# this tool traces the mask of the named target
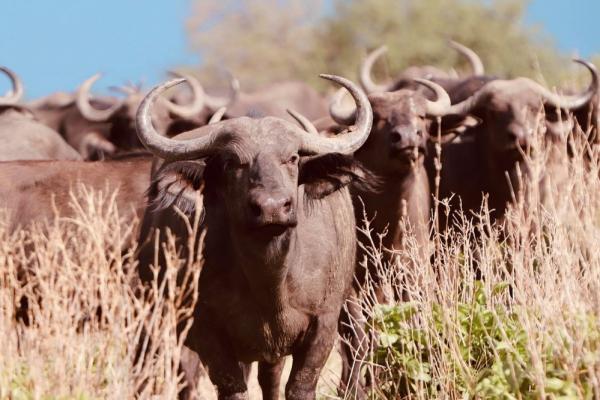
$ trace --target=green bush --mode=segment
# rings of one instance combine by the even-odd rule
[[[570,354],[567,332],[549,331],[534,335],[524,322],[524,318],[535,321],[540,311],[509,307],[504,304],[493,305],[486,293],[482,283],[477,281],[473,290],[471,303],[462,302],[448,307],[436,303],[425,305],[411,302],[394,305],[376,305],[371,326],[375,329],[376,345],[373,361],[376,365],[377,383],[374,396],[389,399],[411,395],[424,398],[442,397],[447,391],[447,375],[441,381],[440,367],[450,370],[453,377],[452,390],[458,398],[535,399],[547,397],[557,399],[591,399],[594,395],[592,381],[595,371],[591,367],[599,358],[600,331],[597,316],[584,314],[570,317],[587,342],[585,354],[577,362],[576,375],[562,366]],[[544,377],[536,376],[534,362],[543,362]],[[493,288],[492,295],[508,290],[506,284],[500,283]]]

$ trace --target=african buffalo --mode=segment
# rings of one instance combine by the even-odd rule
[[[573,129],[573,121],[565,116],[567,111],[575,111],[588,106],[596,94],[598,85],[598,74],[596,68],[586,61],[576,60],[591,72],[592,82],[584,92],[576,95],[558,95],[528,78],[505,79],[475,78],[465,80],[448,91],[453,104],[449,112],[456,115],[471,114],[480,119],[481,124],[466,131],[460,141],[448,144],[442,152],[440,190],[440,199],[451,198],[450,203],[454,210],[461,208],[466,211],[478,211],[486,194],[493,219],[503,216],[508,204],[512,202],[514,193],[518,194],[520,180],[517,176],[519,169],[526,179],[528,167],[523,158],[524,151],[531,147],[535,129],[545,132],[544,138],[548,144],[564,140]],[[430,180],[435,172],[430,168]],[[447,221],[439,220],[445,226]]]
[[[22,82],[14,72],[5,67],[0,67],[0,71],[4,72],[9,77],[14,89],[8,94],[0,98],[0,141],[2,145],[0,149],[0,161],[21,160],[48,160],[52,159],[73,160],[81,159],[79,154],[65,142],[58,133],[39,122],[27,108],[19,103],[24,91]]]
[[[97,162],[71,161],[60,160],[56,161],[12,161],[0,163],[0,203],[8,213],[8,222],[10,231],[33,224],[43,224],[54,218],[56,211],[62,217],[72,216],[75,210],[71,206],[71,191],[75,192],[80,184],[87,188],[108,193],[116,192],[115,201],[120,214],[129,223],[135,217],[141,217],[145,209],[146,201],[145,192],[149,184],[152,156],[137,155],[116,160]]]
[[[144,95],[139,87],[127,86],[116,88],[125,95],[124,99],[108,96],[90,98],[89,92],[93,83],[99,79],[100,75],[96,74],[82,83],[76,94],[58,93],[30,103],[29,105],[36,117],[61,133],[67,141],[87,160],[101,159],[117,152],[135,150],[141,147],[136,134],[134,121],[137,108]],[[158,128],[164,134],[170,136],[182,130],[182,123],[184,128],[196,127],[205,124],[196,122],[197,115],[214,111],[232,100],[215,98],[207,95],[198,81],[190,76],[173,72],[172,74],[185,77],[191,89],[191,101],[187,104],[179,104],[163,99],[157,107],[153,117]]]
[[[368,95],[374,118],[372,131],[366,142],[353,156],[380,179],[379,191],[352,190],[356,220],[360,223],[366,216],[375,234],[387,233],[382,240],[384,251],[382,262],[386,265],[394,265],[398,259],[403,268],[419,269],[419,265],[410,265],[401,258],[408,234],[414,235],[425,256],[428,249],[431,193],[424,161],[428,141],[437,140],[438,130],[446,139],[450,133],[459,133],[478,122],[469,116],[446,116],[450,107],[450,98],[442,87],[426,79],[415,79],[416,83],[432,92],[434,101],[430,100],[430,93],[406,88],[389,92],[376,92]],[[355,118],[355,109],[345,109],[341,104],[343,88],[334,97],[330,107],[331,117],[341,125],[353,125]],[[360,390],[359,376],[360,368],[355,365],[350,376],[352,356],[350,348],[342,347],[345,352],[343,359],[342,387],[351,386]],[[366,270],[359,263],[355,292],[360,292],[368,274],[375,287],[379,299],[384,301],[377,272],[372,264]],[[343,331],[355,349],[361,349],[362,336]],[[359,246],[357,261],[361,263],[368,255],[364,246]],[[350,309],[350,314],[355,320],[359,320],[360,310]],[[350,325],[350,321],[342,321],[342,327]],[[351,309],[358,301],[348,302]],[[365,246],[369,246],[369,239],[364,238]],[[409,225],[411,232],[404,230]],[[438,117],[441,123],[438,127]]]
[[[141,142],[162,160],[153,176],[149,194],[149,206],[142,229],[141,242],[153,237],[154,228],[170,228],[186,244],[187,230],[171,207],[175,206],[191,215],[195,209],[195,194],[203,187],[203,209],[206,232],[198,304],[186,344],[199,354],[209,370],[211,380],[217,386],[220,399],[244,399],[248,397],[243,365],[259,360],[259,377],[264,399],[277,399],[284,356],[293,354],[293,368],[285,390],[287,399],[314,399],[317,380],[334,343],[341,308],[350,291],[355,268],[356,234],[353,208],[347,185],[354,184],[366,190],[375,178],[350,156],[367,140],[372,123],[371,107],[365,94],[349,80],[335,76],[321,75],[349,89],[357,104],[356,124],[347,131],[332,138],[317,135],[307,119],[295,113],[303,129],[283,119],[271,117],[254,119],[246,117],[234,118],[168,138],[157,133],[149,115],[160,93],[184,80],[172,80],[153,89],[143,101],[137,115],[138,132]],[[154,257],[152,242],[148,244],[139,257],[142,279],[149,278],[148,265]]]

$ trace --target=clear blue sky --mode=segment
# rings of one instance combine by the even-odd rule
[[[199,63],[198,57],[188,51],[183,25],[189,5],[187,0],[4,0],[0,12],[0,63],[18,72],[25,82],[28,97],[32,98],[59,90],[72,91],[82,80],[99,71],[105,74],[98,87],[121,84],[128,80],[138,81],[143,80],[148,86],[165,78],[164,71],[171,66]],[[540,24],[554,37],[560,49],[568,53],[577,50],[583,58],[600,51],[600,0],[533,0],[526,18],[528,22]],[[8,85],[5,79],[0,79],[0,92],[4,93]]]

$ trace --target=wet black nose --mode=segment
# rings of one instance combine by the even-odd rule
[[[510,142],[517,144],[522,147],[527,147],[530,141],[529,139],[529,135],[524,131],[509,131],[508,134],[508,138]]]
[[[283,194],[276,194],[258,193],[251,196],[249,200],[249,209],[252,216],[258,224],[288,224],[292,216],[292,200],[291,196]]]

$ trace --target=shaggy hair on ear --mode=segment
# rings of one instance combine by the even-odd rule
[[[163,166],[155,175],[147,192],[148,197],[150,201],[149,206],[152,211],[156,212],[165,210],[173,206],[175,206],[188,215],[194,211],[196,205],[194,199],[189,196],[189,192],[195,192],[200,191],[203,185],[203,178],[204,170],[206,165],[204,161],[177,161]]]
[[[362,191],[377,192],[382,184],[381,179],[352,157],[336,153],[321,156],[309,157],[302,159],[301,164],[299,182],[305,185],[305,193],[308,199],[320,199],[348,185]]]

